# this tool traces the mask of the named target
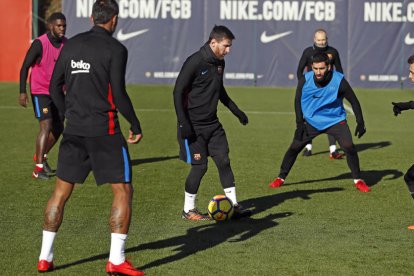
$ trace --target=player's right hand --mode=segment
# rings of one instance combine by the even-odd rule
[[[189,123],[186,122],[186,123],[179,124],[179,128],[181,137],[182,139],[186,139],[191,138],[195,136],[195,133],[192,127]]]
[[[19,98],[19,104],[24,107],[27,107],[28,102],[27,93],[20,93]]]
[[[359,139],[360,138],[366,133],[366,129],[364,123],[358,123],[355,130],[355,137],[356,135]]]
[[[246,114],[242,111],[240,109],[236,109],[238,110],[234,111],[235,116],[237,117],[242,125],[244,125],[248,124],[248,118]]]
[[[128,143],[132,144],[136,144],[140,142],[143,136],[142,133],[138,134],[134,134],[130,129],[129,131],[129,135],[127,141]]]

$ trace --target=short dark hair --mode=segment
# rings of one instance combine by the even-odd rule
[[[414,55],[412,55],[408,58],[407,63],[408,61],[408,64],[412,65],[410,64],[414,64]]]
[[[57,20],[65,20],[66,22],[66,18],[64,14],[60,12],[55,12],[51,14],[47,20],[47,23],[51,24],[52,23]]]
[[[224,39],[228,39],[232,40],[236,38],[235,37],[234,35],[226,26],[220,25],[219,26],[215,25],[212,30],[209,37],[209,42],[213,39],[217,40],[219,42],[223,40]]]
[[[116,1],[114,0],[96,0],[94,4],[93,3],[92,13],[92,17],[95,25],[96,24],[104,24],[110,21],[113,16],[118,15],[119,11],[119,7]]]
[[[330,64],[329,56],[325,53],[321,52],[322,53],[317,53],[313,56],[312,57],[312,63],[317,63],[322,62],[326,63],[326,65]]]

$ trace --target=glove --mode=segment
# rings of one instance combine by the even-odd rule
[[[358,123],[355,130],[355,137],[356,135],[359,139],[360,138],[366,133],[366,129],[364,123]]]
[[[189,122],[184,122],[186,123],[179,124],[179,129],[182,140],[183,139],[191,138],[195,136],[195,133],[192,127]]]
[[[305,122],[299,122],[298,124],[297,122],[297,127],[294,134],[294,139],[299,141],[303,141],[304,137],[308,136]]]
[[[244,125],[248,124],[248,118],[246,114],[242,111],[240,110],[238,110],[234,112],[235,115],[239,120],[242,125]]]
[[[398,103],[392,102],[393,106],[394,104],[393,109],[394,115],[396,116],[402,113],[400,112],[404,110],[412,109],[412,103],[411,101],[409,102],[400,102]]]

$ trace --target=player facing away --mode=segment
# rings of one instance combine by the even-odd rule
[[[405,110],[414,109],[414,101],[411,101],[407,102],[392,102],[393,106],[393,111],[395,116],[397,116],[402,113],[401,112]],[[414,165],[412,165],[408,170],[404,176],[404,179],[407,185],[413,199],[414,199]],[[413,55],[408,58],[409,69],[409,78],[413,84],[414,82],[414,55]],[[414,230],[414,225],[410,225],[407,229]]]
[[[109,274],[136,275],[144,275],[143,271],[136,270],[126,258],[124,250],[131,219],[133,193],[131,164],[127,143],[134,144],[138,143],[142,137],[140,124],[125,88],[125,73],[128,53],[126,47],[112,37],[117,24],[119,8],[116,0],[97,0],[92,6],[92,18],[94,25],[90,31],[79,34],[69,40],[65,45],[57,62],[51,79],[50,92],[52,99],[60,113],[65,113],[66,123],[59,149],[56,186],[45,208],[41,252],[39,257],[38,272],[45,272],[53,270],[53,243],[63,219],[65,205],[70,197],[76,183],[83,183],[89,173],[93,172],[97,185],[110,183],[113,195],[112,207],[110,213],[111,245],[106,270]],[[130,124],[129,136],[126,142],[121,132],[118,115],[118,110]],[[66,94],[62,94],[62,86],[66,86]]]
[[[346,113],[343,106],[343,98],[347,99],[351,104],[356,117],[357,125],[355,132],[355,136],[361,137],[365,134],[366,130],[361,108],[358,100],[353,90],[342,74],[336,71],[332,71],[327,53],[318,53],[313,56],[312,67],[312,71],[308,72],[299,80],[296,92],[295,102],[296,124],[296,128],[292,142],[287,151],[282,162],[279,175],[269,186],[271,188],[278,188],[283,184],[291,169],[298,155],[308,142],[319,135],[325,133],[333,135],[345,152],[348,165],[351,171],[355,186],[360,192],[368,192],[371,190],[364,181],[360,177],[360,172],[359,159],[346,118]]]
[[[306,68],[306,73],[312,70],[311,66],[312,58],[316,53],[325,53],[328,55],[332,68],[341,73],[343,73],[343,71],[339,55],[339,52],[335,48],[328,45],[328,39],[326,30],[322,29],[317,29],[314,34],[314,42],[313,46],[309,47],[304,50],[298,65],[297,71],[297,75],[298,81],[303,75]],[[330,159],[342,159],[344,155],[337,151],[335,138],[331,135],[328,134],[328,138],[330,155]],[[312,141],[310,141],[305,147],[303,154],[303,156],[312,156]]]
[[[47,21],[48,32],[40,36],[34,40],[29,49],[23,62],[20,72],[20,87],[19,104],[24,107],[27,107],[28,101],[26,89],[26,82],[30,67],[31,68],[30,83],[30,90],[35,116],[39,122],[40,130],[37,136],[35,145],[36,151],[34,159],[36,163],[32,177],[38,179],[49,179],[48,174],[54,173],[47,162],[47,155],[58,139],[63,130],[63,123],[50,97],[49,90],[50,81],[54,66],[63,46],[67,40],[64,35],[66,30],[66,21],[65,16],[61,13],[57,12],[52,14]]]
[[[233,202],[235,210],[233,218],[250,215],[250,211],[242,208],[237,201],[234,176],[230,164],[228,143],[224,129],[217,116],[217,107],[220,100],[239,120],[245,126],[248,122],[248,118],[229,97],[223,84],[223,77],[225,66],[224,57],[230,52],[234,35],[226,26],[214,26],[210,34],[209,39],[199,50],[186,59],[176,80],[173,95],[178,124],[178,139],[180,147],[180,159],[192,165],[185,183],[185,192],[184,207],[181,218],[188,220],[210,220],[209,216],[200,212],[196,207],[196,197],[202,179],[207,170],[208,155],[212,158],[216,165],[222,186],[226,195]]]

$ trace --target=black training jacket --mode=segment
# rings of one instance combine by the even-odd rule
[[[118,117],[118,111],[127,119],[134,134],[141,134],[140,124],[125,88],[125,73],[128,54],[127,49],[104,29],[95,25],[90,31],[79,34],[67,41],[62,50],[54,69],[50,85],[50,96],[61,114],[65,114],[66,122],[64,133],[68,134],[89,137],[110,135],[121,132]],[[66,96],[61,92],[66,89]]]
[[[217,59],[211,49],[207,42],[199,51],[187,58],[182,67],[176,81],[173,93],[175,108],[179,125],[189,123],[193,126],[206,126],[218,122],[217,111],[218,101],[220,101],[234,113],[238,108],[228,95],[223,85],[223,77],[225,65],[224,60]]]
[[[312,70],[311,66],[312,58],[316,53],[326,53],[329,57],[331,65],[335,68],[331,68],[341,73],[343,73],[343,71],[338,51],[335,48],[328,45],[327,46],[322,48],[314,45],[311,47],[309,47],[304,50],[300,60],[299,63],[297,70],[297,77],[299,80],[301,76],[305,73],[304,70],[306,68],[308,72]]]

